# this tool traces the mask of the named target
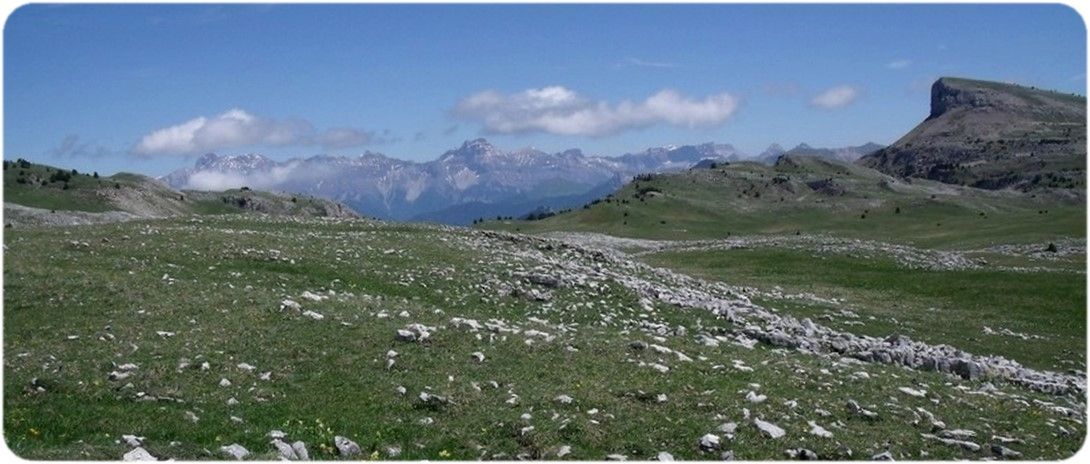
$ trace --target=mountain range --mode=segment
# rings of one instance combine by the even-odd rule
[[[755,159],[763,164],[772,165],[784,155],[811,156],[827,159],[848,162],[854,162],[883,148],[883,146],[872,142],[862,145],[837,148],[821,148],[813,147],[803,142],[789,150],[784,150],[779,144],[772,144]]]
[[[420,220],[463,225],[481,217],[518,216],[538,208],[559,209],[583,204],[612,192],[637,174],[675,171],[689,168],[703,160],[737,161],[751,158],[728,144],[707,143],[696,145],[654,147],[641,152],[612,157],[588,155],[577,149],[548,153],[530,148],[508,151],[501,150],[484,139],[465,141],[459,148],[447,151],[436,160],[425,162],[406,161],[371,152],[355,157],[325,155],[279,161],[255,154],[224,156],[210,153],[200,157],[192,168],[178,170],[160,179],[174,188],[200,190],[218,190],[243,187],[315,195],[344,203],[364,215],[393,220]],[[794,149],[822,150],[833,156],[856,153],[859,148],[813,149],[804,144]],[[765,157],[757,160],[770,164],[776,160]]]

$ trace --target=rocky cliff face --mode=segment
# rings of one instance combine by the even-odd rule
[[[941,78],[932,85],[931,110],[927,119],[892,145],[860,159],[859,163],[899,177],[920,177],[956,184],[990,189],[1013,188],[1024,191],[1045,188],[1085,189],[1086,123],[1086,99],[1082,97],[1009,84],[953,78]]]

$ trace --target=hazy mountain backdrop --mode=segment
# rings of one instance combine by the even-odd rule
[[[530,148],[508,151],[501,150],[483,139],[475,139],[443,154],[436,160],[421,163],[401,160],[370,152],[357,157],[318,156],[277,161],[255,154],[232,156],[206,154],[197,160],[194,167],[175,171],[161,179],[173,187],[198,190],[219,190],[244,187],[316,195],[345,203],[364,215],[397,220],[423,220],[455,224],[467,224],[480,217],[517,216],[538,208],[558,209],[580,205],[614,191],[636,174],[674,171],[689,168],[703,160],[734,161],[753,158],[726,144],[707,143],[696,145],[654,147],[641,152],[612,157],[587,155],[577,148],[552,154]],[[835,156],[858,153],[859,146],[837,149],[810,149]],[[770,164],[776,160],[763,155],[756,160]],[[793,151],[809,147],[803,144]]]

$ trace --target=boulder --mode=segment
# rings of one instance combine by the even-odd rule
[[[358,455],[361,453],[361,449],[357,443],[343,436],[334,436],[334,444],[340,456],[346,457],[350,457]]]

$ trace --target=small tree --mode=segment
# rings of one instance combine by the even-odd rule
[[[1047,247],[1045,251],[1052,253],[1056,253],[1058,252],[1057,248],[1055,244],[1050,242]]]

